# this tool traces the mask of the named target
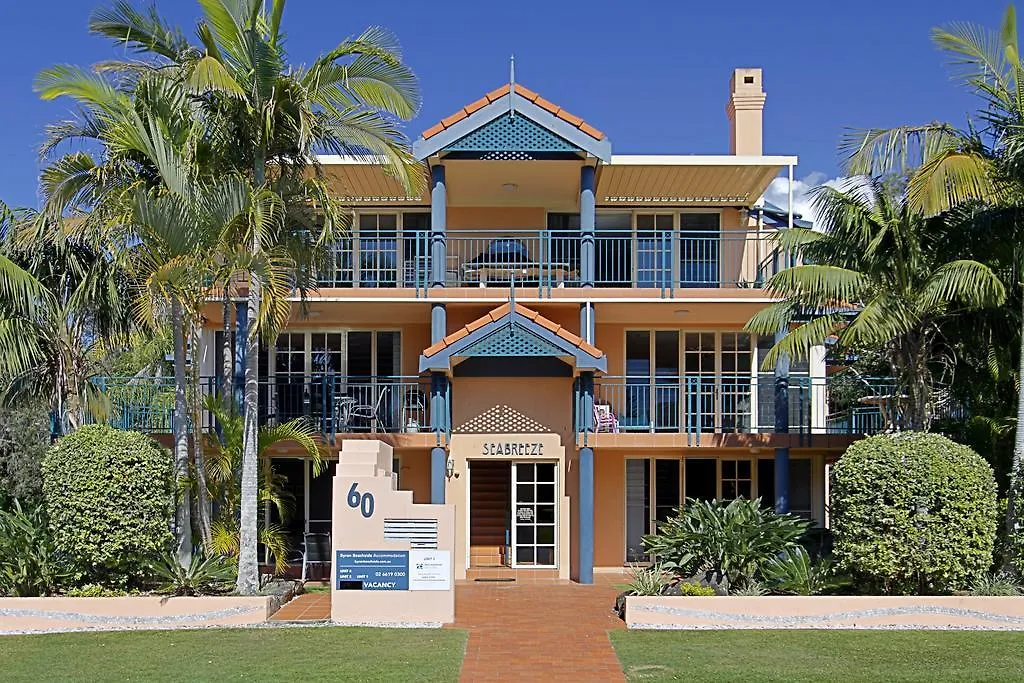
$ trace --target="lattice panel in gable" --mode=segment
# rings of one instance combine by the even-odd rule
[[[464,423],[453,430],[456,433],[476,434],[529,433],[549,433],[554,431],[539,422],[506,405],[497,405]]]
[[[459,356],[464,357],[540,357],[559,356],[564,355],[563,351],[552,344],[538,337],[534,334],[521,330],[516,327],[506,327],[495,332],[465,349]]]
[[[445,151],[500,152],[574,152],[580,151],[577,147],[521,114],[513,116],[507,114],[498,117],[449,145]]]

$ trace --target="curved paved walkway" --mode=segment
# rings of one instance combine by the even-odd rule
[[[465,582],[456,587],[456,620],[454,627],[468,630],[469,638],[460,680],[476,683],[490,681],[624,681],[623,673],[608,636],[608,630],[625,627],[611,610],[618,590],[614,584],[623,582],[620,576],[598,577],[594,586],[565,583],[548,584]]]

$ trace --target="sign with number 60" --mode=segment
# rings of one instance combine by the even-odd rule
[[[350,508],[359,509],[363,517],[368,519],[373,516],[374,506],[374,498],[372,494],[368,492],[360,494],[357,487],[357,483],[353,483],[347,495],[347,502]]]

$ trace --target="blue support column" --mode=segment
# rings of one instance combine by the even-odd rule
[[[247,302],[236,303],[236,316],[234,362],[233,372],[234,376],[233,385],[233,401],[240,415],[244,400],[245,375],[248,345],[248,311]]]
[[[595,338],[595,308],[592,302],[587,302],[580,305],[580,336],[589,343],[594,344]]]
[[[774,398],[775,434],[789,434],[789,381],[790,359],[784,353],[779,359],[775,369],[774,380]],[[774,468],[775,480],[775,511],[779,514],[785,514],[789,512],[790,506],[789,485],[790,479],[789,472],[790,450],[788,445],[775,448]],[[780,331],[775,338],[777,344],[785,335],[786,331]]]
[[[447,197],[444,165],[438,164],[431,167],[431,229],[429,250],[431,267],[429,282],[430,287],[445,287],[446,273],[446,207]]]
[[[584,446],[579,451],[579,489],[578,493],[579,507],[579,583],[584,584],[593,584],[594,552],[594,451],[590,446]],[[580,375],[581,410],[583,414],[580,422],[585,433],[595,430],[593,419],[594,391],[593,373],[585,372]]]
[[[431,343],[433,344],[442,340],[446,335],[446,308],[444,303],[433,303],[431,310]]]
[[[432,373],[431,378],[431,394],[430,399],[432,427],[439,438],[442,433],[447,434],[449,430],[448,379],[443,373]],[[440,439],[437,446],[431,450],[431,504],[443,504],[445,500],[447,454],[446,448],[440,447]]]
[[[580,275],[582,287],[593,287],[595,283],[595,235],[596,219],[595,182],[596,168],[588,165],[581,168],[580,196]]]

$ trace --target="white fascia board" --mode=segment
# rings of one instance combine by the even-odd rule
[[[726,155],[612,155],[610,166],[621,166],[781,166],[798,165],[798,156],[748,156]]]
[[[318,154],[315,157],[317,162],[323,165],[385,165],[385,161],[383,157],[372,155],[340,155]]]

